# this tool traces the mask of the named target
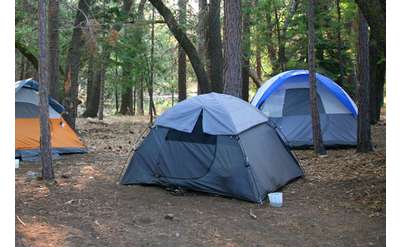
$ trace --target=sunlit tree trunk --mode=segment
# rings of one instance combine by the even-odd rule
[[[40,151],[42,167],[42,175],[45,180],[54,180],[54,174],[52,164],[51,141],[49,123],[49,104],[48,100],[49,92],[48,60],[48,49],[46,39],[47,39],[46,20],[46,0],[39,0],[38,10],[39,14],[39,83],[39,105],[40,127]]]
[[[323,143],[320,125],[320,116],[318,111],[317,100],[317,85],[316,76],[315,53],[315,0],[308,0],[308,37],[309,41],[308,48],[308,61],[309,73],[310,91],[309,89],[310,97],[311,110],[312,126],[313,138],[314,148],[314,152],[318,155],[325,155],[326,151],[323,145]]]

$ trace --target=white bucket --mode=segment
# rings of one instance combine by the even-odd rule
[[[19,159],[15,159],[15,169],[18,169],[19,167],[20,160]]]
[[[281,192],[275,192],[273,193],[269,193],[268,196],[270,204],[273,207],[282,207],[283,203],[283,193]]]

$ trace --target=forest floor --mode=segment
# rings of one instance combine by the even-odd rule
[[[357,154],[354,149],[328,150],[328,157],[315,158],[311,150],[295,151],[305,171],[305,177],[294,182],[283,188],[284,204],[283,208],[271,208],[267,202],[263,205],[201,193],[188,192],[178,196],[162,188],[146,186],[118,186],[118,179],[122,170],[126,163],[132,147],[147,125],[147,118],[134,117],[109,117],[102,123],[93,120],[79,119],[78,126],[81,136],[91,151],[87,154],[62,156],[55,160],[56,183],[49,185],[28,175],[28,171],[41,172],[38,163],[22,162],[20,168],[16,170],[15,184],[16,194],[16,246],[227,246],[374,246],[385,246],[385,118],[373,128],[374,152],[367,154]]]

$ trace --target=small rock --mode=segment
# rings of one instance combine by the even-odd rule
[[[177,232],[175,235],[177,236],[175,237],[180,237],[180,233]]]
[[[174,215],[172,214],[167,214],[167,216],[166,214],[164,218],[168,220],[173,220],[174,219]]]

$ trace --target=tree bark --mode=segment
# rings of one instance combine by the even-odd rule
[[[59,92],[59,34],[59,30],[58,32],[59,26],[59,0],[53,0],[49,1],[48,10],[48,36],[49,58],[49,83],[50,89],[49,88],[50,96],[60,101]]]
[[[132,87],[130,86],[128,87],[126,87],[122,92],[121,100],[121,104],[119,113],[123,115],[134,115],[133,103],[132,100],[133,95],[132,94]]]
[[[245,0],[241,2],[243,7],[242,16],[242,71],[242,99],[246,101],[250,100],[249,99],[249,75],[250,59],[251,53],[250,34],[251,36],[250,29],[251,22],[250,17],[251,19],[250,13],[251,9],[250,0]]]
[[[279,32],[279,38],[278,59],[282,71],[285,71],[287,68],[287,61],[285,49],[287,37],[286,39],[286,33],[289,26],[291,20],[296,11],[298,3],[298,1],[296,0],[291,0],[291,2],[289,5],[289,9],[286,18],[282,27]]]
[[[341,28],[341,24],[342,26],[341,19],[341,15],[340,0],[336,0],[337,18],[338,25],[337,32],[337,52],[339,68],[339,77],[338,81],[337,81],[339,85],[343,85],[344,79],[344,63],[342,53],[342,49],[343,43],[342,45]]]
[[[86,109],[84,113],[83,112],[82,117],[93,117],[91,118],[97,117],[99,105],[100,95],[100,87],[102,78],[101,77],[101,73],[100,65],[101,61],[95,60],[97,59],[90,55],[88,63],[87,88]]]
[[[137,87],[137,105],[136,107],[137,111],[137,115],[142,116],[144,115],[144,91],[143,78],[140,78],[140,82],[139,80]]]
[[[359,8],[358,40],[358,104],[359,102],[358,111],[358,133],[357,148],[357,152],[366,153],[372,150],[371,137],[370,121],[369,112],[369,78],[370,74],[369,67],[369,62],[368,31],[368,26],[367,22]]]
[[[308,37],[309,41],[308,48],[308,58],[309,74],[310,88],[309,92],[310,94],[311,112],[312,124],[313,136],[314,150],[315,154],[320,155],[325,155],[326,151],[324,147],[322,137],[320,125],[320,116],[318,111],[317,100],[317,85],[316,76],[315,53],[315,0],[308,0]]]
[[[153,116],[156,114],[155,111],[153,96],[154,73],[154,30],[155,32],[154,19],[155,11],[153,7],[152,10],[152,21],[153,21],[151,25],[151,40],[150,59],[150,75],[148,88],[149,100],[149,108],[150,124],[154,123],[153,122]],[[154,106],[154,110],[153,108]]]
[[[80,62],[82,50],[83,42],[82,34],[82,30],[81,26],[85,23],[87,12],[88,13],[90,4],[92,3],[92,0],[79,0],[77,14],[75,18],[73,33],[68,52],[65,73],[66,71],[66,77],[64,81],[64,98],[63,103],[66,111],[64,117],[70,126],[75,129],[75,121],[77,116],[78,96],[78,91],[79,87],[78,76],[80,68]]]
[[[268,55],[269,60],[272,68],[272,73],[273,75],[278,73],[279,69],[279,64],[277,60],[276,52],[276,48],[272,42],[273,38],[272,32],[273,28],[272,20],[271,16],[271,12],[268,10],[266,10],[266,28],[265,39],[269,41],[270,42],[266,42],[267,49]]]
[[[369,95],[370,99],[370,124],[376,124],[380,120],[380,116],[381,108],[383,104],[384,96],[385,76],[386,68],[385,58],[380,51],[380,47],[379,42],[375,36],[375,33],[370,32],[369,49],[369,53],[370,75],[370,91]]]
[[[135,113],[134,109],[133,108],[136,102],[132,102],[132,98],[133,96],[132,92],[133,88],[131,85],[123,85],[121,89],[121,104],[120,108],[119,113],[123,115],[134,115]],[[130,76],[130,72],[129,70],[130,68],[125,65],[122,65],[122,80],[124,81],[128,81]]]
[[[52,164],[51,141],[49,121],[49,104],[48,100],[49,92],[48,59],[48,48],[46,42],[47,35],[46,24],[46,0],[39,0],[38,10],[39,14],[39,105],[40,127],[40,151],[42,167],[42,177],[46,180],[54,180],[54,174]]]
[[[184,49],[180,46],[179,45],[178,52],[178,101],[182,101],[186,99],[187,95],[186,88],[186,56]],[[179,11],[179,24],[182,28],[182,30],[186,36],[186,10],[187,0],[180,0],[178,1]]]
[[[171,12],[164,4],[161,0],[149,0],[152,4],[158,11],[163,17],[169,28],[169,29],[174,36],[178,42],[184,49],[191,63],[199,84],[200,86],[200,93],[208,93],[210,90],[210,84],[205,70],[204,65],[201,60],[196,49],[193,44],[185,34],[182,28],[177,23],[174,17]]]
[[[207,45],[207,57],[208,73],[211,84],[212,92],[222,93],[224,85],[223,84],[223,60],[221,32],[220,14],[221,0],[211,0],[209,6],[208,20]]]
[[[207,67],[208,67],[207,56],[207,38],[208,32],[207,21],[208,15],[207,0],[198,0],[199,11],[198,16],[198,23],[196,31],[197,33],[197,48],[199,56],[203,64]]]
[[[241,98],[242,94],[242,79],[241,56],[241,36],[240,32],[241,28],[241,5],[240,0],[232,0],[230,1],[224,1],[224,46],[224,76],[223,74],[224,82],[224,93],[232,95]]]
[[[105,85],[105,76],[106,70],[104,62],[104,60],[100,62],[100,78],[99,83],[100,81],[99,90],[99,97],[98,118],[99,120],[103,120],[104,116],[104,103]]]

